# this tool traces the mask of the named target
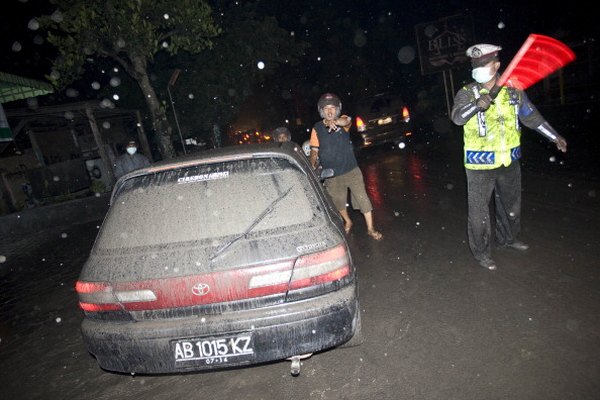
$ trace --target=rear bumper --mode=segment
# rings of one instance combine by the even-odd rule
[[[237,311],[219,315],[154,321],[133,322],[84,320],[82,324],[82,334],[89,352],[95,356],[100,367],[107,370],[128,373],[175,373],[189,371],[209,370],[261,363],[319,351],[345,343],[353,336],[358,312],[358,302],[356,286],[350,286],[338,291],[316,298],[249,311]],[[228,357],[227,361],[209,362],[202,360],[175,362],[174,339],[195,339],[226,337],[239,334],[249,334],[252,338],[253,355],[249,358]]]
[[[396,129],[385,130],[381,129],[368,130],[365,132],[357,132],[356,137],[354,141],[359,148],[366,148],[388,143],[399,142],[403,140],[407,140],[410,136],[410,129],[406,128],[398,128]]]

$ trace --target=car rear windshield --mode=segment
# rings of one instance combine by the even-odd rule
[[[141,246],[151,246],[202,240],[214,240],[224,237],[239,235],[245,232],[256,234],[266,231],[284,231],[296,225],[310,224],[313,219],[324,215],[308,179],[301,169],[285,159],[275,158],[265,158],[211,164],[184,168],[128,179],[114,198],[96,243],[97,249],[117,249]]]
[[[380,97],[360,102],[357,106],[357,112],[360,114],[378,114],[384,112],[399,112],[403,105],[402,99],[398,97]]]

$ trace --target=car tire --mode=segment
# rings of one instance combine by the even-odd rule
[[[360,308],[357,308],[357,316],[356,325],[355,329],[354,334],[347,342],[341,345],[342,348],[346,348],[358,346],[364,343],[364,339],[362,329],[361,311]]]

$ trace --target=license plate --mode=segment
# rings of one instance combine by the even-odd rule
[[[253,342],[251,334],[239,334],[241,335],[223,337],[188,339],[181,339],[173,342],[173,346],[175,365],[182,367],[192,364],[224,364],[243,361],[250,360],[254,357]]]

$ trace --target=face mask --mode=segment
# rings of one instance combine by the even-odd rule
[[[129,154],[132,155],[135,153],[136,153],[137,149],[136,147],[129,147],[126,149]]]
[[[488,82],[492,79],[494,75],[492,72],[492,68],[490,67],[480,67],[472,70],[472,76],[475,81],[479,83],[484,83]]]

